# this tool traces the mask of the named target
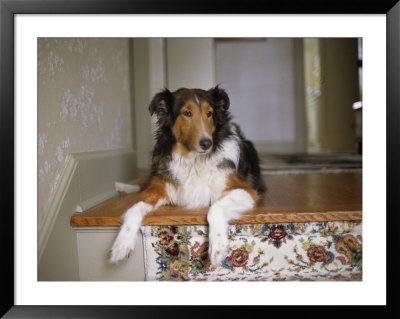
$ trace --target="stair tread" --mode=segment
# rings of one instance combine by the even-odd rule
[[[362,220],[362,172],[347,172],[345,173],[317,173],[297,174],[263,175],[268,189],[261,204],[250,211],[244,213],[240,219],[232,221],[230,224],[301,222],[349,220]],[[137,201],[138,194],[121,194],[94,207],[85,212],[71,216],[71,227],[117,226],[121,225],[121,215]],[[143,221],[143,225],[207,225],[206,215],[209,207],[195,209],[185,209],[173,206],[163,206],[148,214]]]

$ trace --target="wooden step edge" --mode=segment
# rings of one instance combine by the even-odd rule
[[[316,222],[343,221],[358,221],[362,220],[362,210],[354,211],[334,211],[296,212],[281,212],[259,213],[254,214],[254,212],[246,213],[239,219],[231,221],[230,224],[251,224],[274,223],[293,223]],[[196,214],[180,215],[179,216],[150,214],[145,217],[142,224],[146,226],[188,225],[208,225],[205,213],[200,214]],[[117,227],[121,225],[121,218],[116,216],[112,217],[102,216],[82,216],[76,215],[71,217],[70,223],[72,227]]]

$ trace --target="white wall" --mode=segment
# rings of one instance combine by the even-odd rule
[[[211,88],[215,83],[215,65],[214,44],[214,40],[210,38],[166,38],[167,62],[167,85],[170,90],[175,90],[181,87],[207,89]]]
[[[165,88],[166,75],[165,72],[166,67],[165,56],[165,39],[159,38],[135,38],[133,42],[132,58],[133,62],[134,94],[134,111],[135,115],[132,121],[134,124],[133,130],[135,131],[136,138],[137,164],[139,169],[150,169],[151,157],[153,146],[153,135],[152,121],[148,107],[153,96],[160,91]]]
[[[257,148],[261,151],[297,151],[302,148],[300,139],[302,134],[301,127],[301,116],[303,104],[301,93],[299,95],[296,80],[296,70],[300,69],[295,56],[296,48],[294,39],[283,39],[269,38],[265,40],[242,41],[224,40],[216,41],[216,82],[226,89],[230,97],[231,103],[231,111],[235,119],[242,128],[247,138],[255,142]]]

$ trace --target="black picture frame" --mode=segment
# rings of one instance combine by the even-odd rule
[[[387,138],[386,142],[387,150],[387,213],[387,305],[375,307],[352,307],[338,306],[323,310],[323,315],[333,316],[342,318],[358,316],[362,313],[387,318],[399,316],[396,288],[399,282],[399,276],[394,273],[394,260],[398,253],[396,230],[399,209],[398,192],[395,184],[399,179],[397,166],[400,161],[399,147],[400,127],[399,53],[400,42],[399,29],[400,3],[396,0],[385,1],[381,0],[340,0],[256,1],[251,0],[244,3],[236,1],[204,1],[120,0],[54,0],[50,1],[28,0],[0,0],[0,39],[1,43],[0,54],[0,151],[0,179],[3,185],[1,218],[3,225],[1,240],[3,244],[1,261],[3,270],[1,281],[1,302],[0,315],[10,318],[83,318],[87,317],[96,318],[154,318],[171,316],[180,317],[185,313],[193,317],[208,317],[211,312],[217,316],[226,316],[228,310],[237,316],[249,316],[247,307],[214,307],[210,310],[205,307],[190,307],[184,306],[171,308],[167,306],[158,307],[148,306],[15,306],[14,300],[14,170],[14,19],[16,14],[147,14],[221,14],[225,13],[266,14],[386,14],[387,22]],[[290,307],[285,309],[284,315],[308,316],[310,311],[307,307]],[[265,315],[270,316],[271,312],[282,311],[276,307],[270,307]],[[252,307],[252,312],[256,311],[260,307]]]

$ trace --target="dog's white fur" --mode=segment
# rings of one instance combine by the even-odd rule
[[[134,248],[138,232],[142,223],[144,216],[154,209],[162,205],[171,204],[186,208],[196,208],[210,206],[207,218],[209,225],[209,253],[212,268],[219,266],[226,257],[229,248],[228,229],[228,223],[233,219],[240,218],[242,213],[254,207],[255,203],[253,199],[245,189],[236,189],[226,192],[225,190],[228,176],[235,172],[235,168],[219,168],[218,165],[227,159],[234,163],[238,168],[240,149],[237,134],[225,141],[217,152],[204,156],[192,153],[186,158],[174,152],[169,168],[172,174],[178,181],[178,186],[166,182],[166,190],[170,201],[161,200],[154,206],[141,201],[137,203],[124,214],[122,226],[111,250],[111,262],[116,263],[125,258]],[[130,185],[119,183],[117,190],[130,192],[137,189],[137,185]]]
[[[135,185],[128,184],[119,182],[115,182],[115,190],[119,192],[130,194],[131,193],[135,193],[140,191],[140,186],[135,184]]]
[[[225,159],[231,160],[237,168],[239,159],[239,145],[236,139],[233,137],[223,143],[221,150],[208,156],[200,156],[196,154],[190,154],[186,158],[175,152],[169,166],[169,170],[179,183],[179,187],[169,183],[166,184],[167,192],[170,199],[173,204],[185,208],[193,208],[206,207],[211,205],[223,195],[223,190],[225,189],[227,176],[235,172],[234,169],[221,169],[216,166]]]

